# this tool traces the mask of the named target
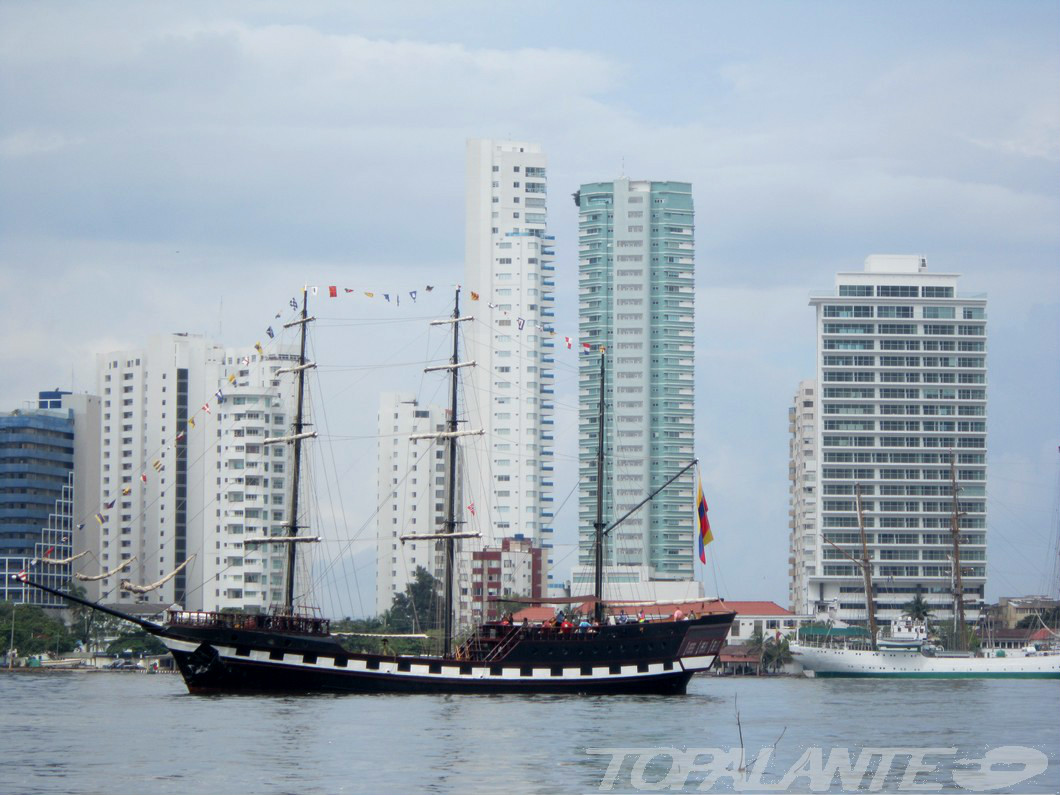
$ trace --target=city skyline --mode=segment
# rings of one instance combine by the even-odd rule
[[[425,6],[405,20],[381,10],[324,14],[320,6],[267,21],[227,5],[136,13],[117,3],[92,13],[70,6],[59,16],[21,5],[0,9],[0,66],[13,78],[1,86],[0,154],[8,177],[0,188],[0,276],[4,379],[0,409],[12,410],[50,386],[93,391],[93,354],[134,347],[153,334],[191,330],[230,345],[249,346],[303,283],[405,290],[462,279],[464,140],[489,136],[538,142],[549,154],[550,232],[556,235],[556,328],[576,329],[577,215],[567,196],[585,182],[623,176],[690,180],[697,210],[696,453],[701,459],[724,596],[784,600],[787,592],[787,414],[793,386],[813,372],[814,322],[807,295],[873,253],[923,253],[936,271],[960,273],[963,289],[990,295],[990,548],[987,596],[1035,592],[1047,585],[1056,500],[1060,378],[1056,276],[1060,235],[1055,77],[1057,9],[1044,5],[977,5],[975,15],[912,4],[881,10],[763,4],[767,12],[674,4],[688,24],[663,26],[655,9],[619,6],[606,18],[557,5],[514,11],[509,24],[458,29],[457,18]],[[341,368],[380,362],[372,349],[360,363],[351,351],[365,335],[387,335],[398,363],[419,358],[424,317],[446,314],[450,297],[442,288],[413,308],[345,303],[321,321],[317,361]],[[380,384],[367,377],[343,393],[350,405],[328,410],[345,435],[372,435]],[[363,504],[375,458],[350,444],[343,467],[351,504]],[[577,406],[576,360],[557,349],[557,406]],[[576,524],[571,504],[556,517],[557,566],[573,564]],[[621,30],[636,30],[656,53],[665,40],[668,58],[637,56],[621,45]],[[535,13],[548,18],[551,50],[523,40],[516,31],[538,29]],[[417,391],[421,378],[414,364],[407,375],[386,373],[385,389]],[[375,540],[367,538],[349,565],[369,573]],[[577,472],[570,460],[556,487],[557,509]],[[725,45],[698,40],[707,27],[725,31]],[[498,11],[470,3],[463,8],[487,21]],[[325,372],[321,389],[347,387]],[[685,84],[658,80],[683,69]]]

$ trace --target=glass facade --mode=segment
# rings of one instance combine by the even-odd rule
[[[579,386],[580,440],[579,564],[592,563],[593,523],[595,519],[600,350],[607,360],[606,392],[604,522],[613,522],[692,460],[694,411],[694,213],[690,183],[619,180],[582,185],[577,197],[579,208],[579,300],[580,340],[592,349],[581,354]],[[605,565],[649,565],[652,579],[689,580],[693,577],[694,534],[692,524],[693,476],[690,472],[610,533],[605,545]]]
[[[66,584],[70,576],[70,564],[56,566],[44,563],[41,558],[61,559],[71,556],[73,524],[74,417],[71,410],[40,409],[28,411],[17,411],[0,415],[0,578],[0,599],[59,607],[61,600],[26,586],[16,577],[25,570],[33,580],[55,587]]]

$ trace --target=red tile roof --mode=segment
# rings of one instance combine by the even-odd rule
[[[521,623],[524,618],[533,623],[542,622],[555,616],[556,610],[551,607],[532,607],[524,608],[515,613],[513,617],[516,623]]]
[[[772,601],[734,601],[726,600],[725,605],[730,609],[736,611],[739,615],[754,616],[794,616],[795,614]]]

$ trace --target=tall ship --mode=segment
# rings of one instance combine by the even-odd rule
[[[862,514],[860,485],[855,491],[862,550],[860,560],[836,545],[863,573],[867,612],[867,632],[857,627],[837,628],[800,628],[799,637],[789,645],[793,659],[809,677],[850,677],[939,679],[960,678],[1004,678],[1047,679],[1060,678],[1060,648],[1030,649],[1019,652],[979,653],[967,650],[967,628],[965,623],[961,577],[959,516],[955,473],[951,478],[954,506],[951,529],[953,547],[951,555],[954,607],[954,639],[958,649],[948,650],[930,641],[927,620],[909,620],[892,628],[888,636],[877,628],[871,566]]]
[[[448,449],[446,519],[441,530],[402,538],[438,543],[444,556],[442,646],[439,654],[414,654],[382,653],[347,650],[328,620],[295,601],[295,570],[299,546],[316,538],[299,533],[299,477],[302,443],[317,434],[306,430],[304,407],[306,360],[306,328],[313,319],[308,312],[308,290],[303,290],[300,317],[286,325],[300,328],[300,361],[290,369],[297,379],[297,405],[291,434],[267,439],[266,444],[293,444],[293,483],[285,535],[244,541],[286,545],[285,602],[263,614],[169,610],[161,624],[27,580],[27,584],[134,624],[160,639],[172,654],[189,690],[194,693],[403,693],[683,694],[693,674],[708,670],[714,663],[736,615],[718,600],[715,610],[693,618],[678,617],[628,623],[615,621],[603,596],[603,544],[609,532],[633,512],[608,525],[603,520],[602,488],[597,488],[597,513],[594,528],[594,594],[561,601],[588,605],[592,612],[578,626],[485,621],[461,639],[454,632],[454,573],[458,540],[478,535],[458,531],[456,496],[458,439],[476,432],[458,428],[458,379],[460,370],[475,363],[460,361],[460,325],[474,318],[460,315],[460,291],[457,287],[451,318],[434,322],[452,326],[452,355],[447,365],[430,369],[449,370],[450,397],[446,429],[430,436]],[[605,389],[600,388],[597,484],[603,483]],[[644,505],[694,465],[694,461],[636,507]],[[605,379],[605,351],[600,351],[600,374]]]

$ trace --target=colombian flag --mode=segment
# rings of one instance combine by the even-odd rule
[[[699,523],[699,556],[702,563],[706,563],[706,556],[705,549],[706,545],[712,542],[713,538],[707,513],[708,507],[703,492],[701,478],[698,478],[697,510]]]

